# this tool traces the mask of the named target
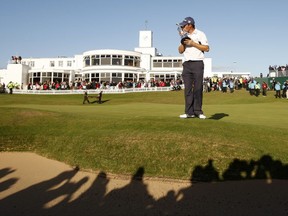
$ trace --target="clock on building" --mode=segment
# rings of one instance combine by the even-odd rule
[[[140,31],[140,47],[152,47],[152,32],[150,31]]]

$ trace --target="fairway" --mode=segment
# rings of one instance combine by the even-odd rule
[[[196,167],[204,167],[210,164],[221,176],[236,159],[244,161],[248,164],[252,161],[259,161],[263,156],[268,155],[274,160],[284,164],[288,163],[288,156],[287,142],[288,138],[287,127],[288,114],[287,107],[288,100],[273,98],[274,92],[268,92],[268,97],[251,97],[247,91],[239,90],[232,94],[219,92],[204,93],[203,110],[208,119],[180,119],[178,115],[183,114],[184,104],[183,91],[173,92],[155,92],[120,94],[103,94],[103,104],[82,104],[83,95],[0,95],[1,100],[0,111],[1,118],[0,151],[31,151],[73,165],[78,165],[81,169],[102,171],[110,173],[131,175],[140,167],[145,167],[145,175],[168,178],[189,179]]]

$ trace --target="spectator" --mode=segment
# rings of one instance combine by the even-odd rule
[[[268,86],[266,82],[264,80],[262,83],[262,96],[265,97],[267,96],[267,90]]]
[[[13,85],[12,81],[10,81],[7,86],[9,90],[9,94],[13,94],[14,83]]]
[[[87,101],[89,105],[90,103],[87,91],[85,91],[84,94],[83,104],[87,103],[85,102]]]
[[[275,97],[277,98],[281,98],[281,87],[280,82],[276,82],[275,87],[274,88],[276,92]]]
[[[6,91],[5,87],[5,83],[3,81],[2,88],[2,93],[5,93]]]
[[[260,94],[260,83],[258,82],[256,82],[255,87],[255,95],[257,98]]]
[[[233,93],[234,91],[234,82],[232,78],[229,80],[229,85],[230,93]]]
[[[284,81],[283,88],[283,92],[282,97],[285,98],[285,96],[288,100],[288,81],[287,79],[285,83]]]
[[[252,79],[251,79],[248,84],[249,91],[251,96],[255,95],[255,89],[256,81]]]
[[[227,78],[223,79],[222,84],[222,89],[223,93],[227,93],[227,84],[226,79]]]

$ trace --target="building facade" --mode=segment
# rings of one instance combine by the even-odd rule
[[[137,81],[142,80],[146,81],[155,80],[164,81],[181,79],[183,56],[173,57],[166,57],[158,53],[156,48],[153,45],[153,35],[152,31],[145,30],[139,32],[139,47],[135,48],[134,51],[106,49],[85,51],[80,55],[76,55],[73,57],[64,57],[60,56],[56,58],[20,58],[20,61],[11,60],[6,69],[0,71],[0,82],[8,83],[10,81],[25,85],[38,83],[51,82],[73,82],[76,80],[84,80],[88,82],[94,81],[99,82],[110,82]],[[204,73],[204,77],[212,77],[212,62],[211,58],[204,59],[205,66]]]

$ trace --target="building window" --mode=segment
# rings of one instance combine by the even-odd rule
[[[146,77],[146,75],[144,74],[139,74],[139,79],[145,79]]]
[[[62,78],[62,73],[58,73],[54,72],[53,74],[53,78],[58,78],[56,77],[61,78]]]
[[[59,61],[58,63],[58,67],[63,67],[63,61]]]
[[[127,78],[131,78],[132,80],[133,76],[133,73],[125,73],[124,77]]]
[[[157,60],[153,60],[153,67],[162,67],[162,60],[158,59],[159,60],[155,59]]]
[[[55,62],[54,61],[50,61],[50,67],[55,67]]]
[[[136,67],[140,67],[140,58],[139,57],[135,57],[134,62],[134,66]]]
[[[100,63],[100,56],[98,55],[92,55],[91,58],[91,65],[99,65]]]
[[[85,56],[84,59],[84,67],[89,66],[90,66],[90,56]]]
[[[122,65],[122,55],[112,55],[112,65]]]
[[[125,56],[124,63],[125,66],[133,66],[133,56]]]
[[[115,78],[122,78],[122,74],[120,73],[112,73],[112,77]]]
[[[164,59],[163,62],[163,67],[167,67],[171,68],[172,66],[172,60],[170,59]]]
[[[71,67],[72,65],[72,61],[67,61],[67,67]]]
[[[101,55],[101,65],[111,65],[111,55]]]
[[[110,73],[101,73],[100,76],[101,74],[101,78],[110,78]]]
[[[35,62],[33,61],[32,61],[27,64],[31,67],[34,67],[35,66]]]
[[[173,62],[173,67],[182,67],[182,60],[180,59],[174,59]]]
[[[39,72],[34,72],[33,75],[33,77],[40,77],[41,75],[41,73]]]
[[[91,78],[99,78],[99,73],[91,73]]]

